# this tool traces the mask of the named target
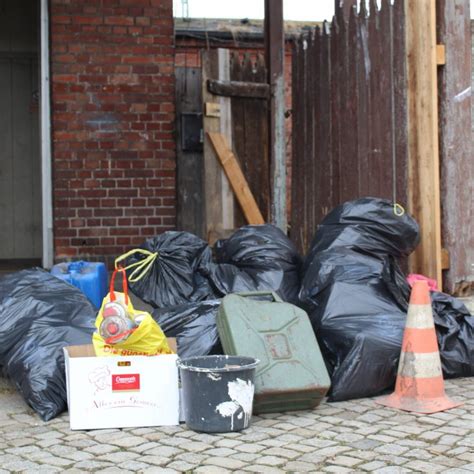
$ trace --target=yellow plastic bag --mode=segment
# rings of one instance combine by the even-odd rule
[[[104,299],[95,323],[97,330],[93,335],[93,345],[97,356],[119,356],[142,355],[152,356],[156,355],[173,353],[168,344],[166,337],[161,329],[149,313],[135,310],[128,296],[128,291],[126,275],[124,269],[116,269],[112,275],[109,294]],[[139,325],[127,331],[127,338],[119,342],[114,342],[112,337],[106,340],[100,335],[99,330],[101,324],[103,320],[104,306],[110,302],[115,302],[119,303],[126,308],[127,313],[134,319],[137,314],[141,316]],[[124,293],[114,292],[114,283],[117,272],[123,273],[123,283]]]

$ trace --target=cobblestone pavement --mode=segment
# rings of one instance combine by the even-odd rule
[[[252,427],[243,432],[212,435],[200,434],[187,430],[185,426],[160,428],[142,428],[118,430],[70,431],[67,413],[47,423],[43,423],[4,380],[0,379],[0,474],[7,472],[137,472],[173,473],[186,471],[200,473],[251,472],[273,473],[286,472],[361,472],[372,471],[381,473],[417,472],[474,473],[474,406],[473,379],[464,378],[446,382],[447,391],[450,396],[466,403],[462,407],[429,416],[404,413],[383,408],[370,399],[336,403],[322,403],[315,411],[268,415],[253,418]]]

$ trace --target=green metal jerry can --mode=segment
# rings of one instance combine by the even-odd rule
[[[254,292],[250,293],[231,294],[224,297],[217,316],[217,327],[225,354],[254,357],[260,360],[255,376],[255,388],[254,413],[264,413],[294,410],[312,409],[318,405],[326,394],[330,386],[330,379],[308,316],[305,311],[291,304],[283,302],[274,292]],[[268,302],[268,295],[273,299]]]

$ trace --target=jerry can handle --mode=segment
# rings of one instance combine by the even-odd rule
[[[262,290],[260,291],[239,292],[235,293],[235,294],[239,296],[245,297],[258,296],[271,295],[276,303],[277,302],[283,303],[283,301],[277,293],[273,291],[269,290]]]

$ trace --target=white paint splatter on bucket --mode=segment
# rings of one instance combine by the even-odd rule
[[[234,381],[228,382],[228,394],[232,401],[229,401],[221,403],[216,407],[216,412],[220,414],[223,417],[231,417],[231,429],[233,431],[234,417],[239,408],[242,408],[244,416],[244,428],[248,427],[252,411],[254,393],[254,384],[250,381],[245,381],[238,378]],[[242,417],[240,413],[239,420]]]

